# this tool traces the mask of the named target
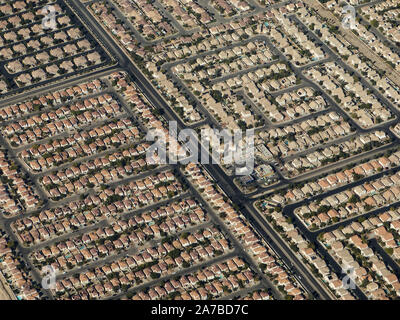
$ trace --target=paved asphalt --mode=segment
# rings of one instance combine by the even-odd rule
[[[266,220],[261,218],[256,211],[252,207],[249,200],[238,189],[233,182],[233,179],[227,176],[220,166],[214,165],[203,165],[216,181],[225,193],[232,201],[240,206],[243,213],[249,221],[261,235],[265,237],[270,246],[281,256],[284,263],[288,266],[293,266],[293,274],[302,279],[300,280],[308,292],[313,293],[320,299],[331,299],[331,295],[326,288],[319,283],[312,275],[311,273],[290,249],[284,241],[269,225]],[[85,21],[87,27],[93,32],[95,36],[107,49],[115,59],[119,62],[119,66],[128,71],[144,94],[156,108],[163,110],[163,116],[168,120],[176,120],[178,125],[178,130],[185,128],[184,124],[170,108],[165,101],[151,84],[132,62],[126,54],[102,28],[91,16],[84,4],[76,0],[66,0],[78,16]],[[204,152],[208,154],[208,150],[206,151],[201,145],[199,155]]]
[[[303,286],[308,292],[318,299],[328,300],[334,298],[332,294],[319,280],[315,278],[299,257],[292,251],[281,237],[253,206],[255,200],[249,195],[245,196],[236,186],[233,182],[233,177],[228,176],[220,166],[205,163],[204,167],[225,193],[240,209],[243,214],[255,229],[281,258],[282,262],[291,270],[292,274]],[[181,120],[171,109],[163,98],[127,55],[86,9],[86,5],[78,0],[65,0],[74,12],[83,21],[85,25],[108,52],[117,63],[117,67],[128,72],[154,107],[162,111],[163,117],[167,120],[172,120],[176,121],[180,130],[188,127]],[[297,207],[316,198],[339,192],[341,187],[318,196],[285,207],[283,211],[285,215],[292,217],[305,236],[317,245],[318,250],[335,270],[340,273],[340,267],[320,244],[316,240],[318,233],[310,231],[298,221],[292,210]],[[351,123],[358,133],[370,131],[359,126],[328,96],[324,92],[324,97],[331,106],[331,110],[335,110]],[[294,67],[283,54],[279,53],[280,59],[289,63],[293,71],[302,82],[301,86],[312,86],[315,90],[322,91],[317,85],[305,78],[302,74],[303,67]],[[320,44],[325,52],[330,54],[328,60],[332,59],[350,72],[357,73],[346,65],[340,62],[339,57],[316,37],[316,42]],[[365,86],[370,87],[384,105],[389,107],[396,116],[400,115],[399,111],[391,107],[390,103],[376,90],[365,81],[362,81]],[[229,232],[223,228],[235,245],[235,252],[221,257],[226,258],[234,254],[246,255],[245,251]],[[10,222],[0,218],[0,225],[16,240],[10,229]],[[207,116],[205,122],[212,126],[216,121],[209,115],[207,110],[200,110]],[[272,49],[273,47],[268,37],[261,35],[252,39],[264,40]],[[133,293],[160,280],[158,279],[134,288]],[[189,273],[199,267],[192,267],[178,272],[173,276]],[[274,288],[265,277],[259,274],[265,287]],[[361,299],[366,299],[362,292],[357,287],[354,293]],[[24,256],[26,261],[29,250],[20,247],[20,254]],[[286,186],[295,180],[286,179],[278,186]],[[199,155],[210,153],[200,145]],[[385,132],[389,133],[389,123],[382,127]],[[33,269],[34,279],[40,279],[37,272]],[[325,171],[308,173],[311,176],[320,174]],[[304,27],[296,17],[291,17],[297,23]],[[191,191],[201,198],[195,189],[191,186]],[[219,217],[212,213],[213,220],[218,221]],[[113,298],[120,298],[124,293],[119,293]],[[255,9],[259,11],[260,7],[254,2]],[[114,67],[110,67],[102,72],[109,72]],[[310,37],[316,36],[306,29]],[[48,297],[53,298],[49,292],[44,292]],[[170,69],[176,63],[172,63],[166,68]],[[42,198],[47,200],[46,194],[41,194]],[[2,105],[13,99],[11,98],[0,104]],[[270,190],[261,188],[257,192]],[[28,93],[21,95],[22,100]],[[35,93],[43,89],[34,89]],[[268,123],[270,127],[278,125]],[[363,179],[355,184],[367,181]],[[312,64],[316,64],[326,61],[323,60]],[[54,84],[50,86],[54,88],[58,85]],[[342,187],[347,189],[350,184]],[[258,270],[257,266],[253,265],[254,269]],[[102,221],[100,225],[108,222]],[[36,247],[42,247],[42,243]],[[91,226],[84,229],[87,231]],[[78,82],[79,78],[73,80]],[[32,181],[36,182],[32,176]],[[351,223],[347,221],[341,223]],[[101,263],[107,261],[103,259]],[[278,295],[275,291],[273,295]],[[297,119],[301,121],[306,119]],[[77,234],[81,233],[80,229]],[[306,177],[302,176],[302,180]]]

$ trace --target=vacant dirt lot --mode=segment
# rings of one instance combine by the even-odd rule
[[[16,300],[15,296],[11,290],[6,283],[4,278],[2,274],[0,272],[0,300]]]

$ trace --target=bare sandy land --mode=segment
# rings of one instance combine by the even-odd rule
[[[0,271],[0,300],[16,300],[16,298],[14,294],[7,284],[5,279],[1,273]]]

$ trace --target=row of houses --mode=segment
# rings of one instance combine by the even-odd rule
[[[17,220],[13,225],[20,234],[21,240],[28,245],[48,239],[56,235],[71,232],[74,228],[78,228],[99,220],[113,216],[117,217],[122,213],[131,211],[137,208],[153,204],[179,194],[182,192],[182,187],[171,172],[167,171],[156,175],[150,176],[144,179],[127,182],[114,188],[106,188],[86,197],[83,201],[74,201],[62,206],[40,213],[38,217],[31,216],[25,220]]]
[[[274,211],[270,212],[267,207],[263,206],[262,203],[258,203],[258,206],[266,217],[280,234],[287,240],[291,248],[296,248],[296,250],[306,262],[309,265],[313,267],[316,272],[314,272],[323,282],[327,287],[327,289],[332,291],[336,296],[338,298],[342,300],[354,300],[355,298],[348,289],[342,286],[337,286],[336,283],[341,283],[343,275],[337,274],[328,264],[326,260],[315,251],[310,241],[306,239],[299,229],[294,225],[295,224],[279,211]]]
[[[291,161],[285,162],[284,166],[285,172],[285,176],[291,177],[295,177],[322,167],[335,161],[339,161],[361,153],[367,152],[373,148],[377,148],[389,144],[392,140],[388,134],[380,130],[379,130],[350,137],[344,141],[313,151],[301,156],[292,158]]]
[[[42,265],[46,265],[55,260],[59,262],[52,265],[60,272],[65,272],[68,270],[114,254],[122,250],[128,250],[135,246],[144,246],[149,239],[161,239],[161,232],[170,236],[204,221],[204,213],[189,209],[178,209],[180,203],[174,203],[173,205],[161,208],[157,214],[160,214],[160,218],[154,220],[149,214],[142,214],[132,218],[127,221],[121,220],[114,223],[107,227],[101,227],[68,240],[58,242],[48,247],[32,252],[32,259],[36,262]],[[196,237],[190,235],[186,238],[180,238],[171,244],[176,246],[189,247],[197,243]],[[225,241],[213,243],[211,240],[210,246],[205,246],[205,251],[209,254],[213,253],[213,250],[223,250],[227,244]],[[153,257],[158,255],[152,251],[144,256],[145,262],[149,262],[149,254]],[[173,230],[165,230],[163,223],[171,226]],[[200,215],[203,221],[199,220]],[[164,216],[166,220],[162,222]],[[177,209],[178,213],[173,209]]]
[[[116,145],[122,145],[133,141],[139,138],[139,129],[133,125],[131,119],[125,118],[124,119],[112,121],[106,124],[95,127],[90,130],[84,130],[80,132],[76,132],[65,138],[60,138],[48,143],[40,143],[22,151],[19,155],[33,171],[45,171],[45,170],[80,157],[92,155],[100,151],[109,149]]]
[[[3,213],[8,216],[20,214],[25,210],[29,210],[30,211],[36,209],[40,204],[40,199],[37,193],[27,181],[20,167],[10,160],[6,151],[0,151],[0,170],[2,178],[0,185],[0,201]]]
[[[54,111],[44,112],[38,115],[33,116],[28,119],[13,122],[3,128],[3,131],[12,145],[17,146],[36,142],[42,139],[58,135],[64,132],[70,132],[92,123],[106,120],[112,115],[119,115],[123,112],[117,101],[113,100],[110,95],[103,95],[96,98],[92,98],[76,104],[68,106],[62,106]]]
[[[9,287],[19,299],[31,300],[35,300],[40,298],[40,294],[35,283],[30,274],[26,269],[26,267],[11,248],[9,245],[10,241],[9,237],[6,234],[2,233],[0,237],[0,272],[2,273],[1,277],[7,282],[2,284]]]
[[[213,186],[213,184],[206,174],[195,164],[191,163],[186,166],[185,170],[191,182],[201,193],[203,197],[217,213],[222,214],[224,223],[237,239],[241,242],[245,249],[251,256],[257,264],[265,265],[264,271],[273,279],[277,281],[277,285],[283,287],[283,291],[290,295],[295,299],[304,299],[303,291],[296,282],[295,280],[291,279],[288,273],[283,266],[279,265],[276,255],[272,252],[264,241],[254,230],[247,220],[239,213],[235,210],[230,202],[225,200],[221,192]]]
[[[234,292],[244,288],[253,286],[257,283],[254,272],[250,268],[245,266],[245,262],[240,257],[235,257],[219,263],[216,263],[201,270],[198,270],[192,274],[183,275],[177,279],[169,279],[162,287],[158,285],[150,287],[149,289],[141,290],[132,297],[132,300],[164,300],[168,299],[181,300],[201,300],[221,298],[230,292]]]
[[[361,164],[357,164],[348,169],[327,175],[327,176],[312,182],[306,182],[302,187],[287,190],[287,191],[283,198],[278,200],[278,203],[283,204],[301,201],[310,196],[314,196],[327,191],[372,175],[396,166],[400,165],[400,151],[395,151],[387,157],[386,156],[371,160]]]
[[[84,190],[90,186],[94,187],[98,187],[105,183],[108,183],[135,174],[147,171],[147,166],[151,166],[157,163],[157,159],[142,158],[150,146],[146,143],[142,143],[138,145],[121,151],[113,152],[103,156],[98,157],[92,160],[85,161],[64,169],[57,170],[45,175],[41,178],[41,182],[45,189],[51,191],[54,187],[59,188],[65,186],[69,193],[74,193],[80,190]]]
[[[353,187],[321,199],[318,203],[312,202],[308,205],[300,207],[296,211],[301,218],[305,223],[309,227],[313,226],[318,227],[329,224],[342,219],[346,219],[352,216],[361,215],[376,208],[389,205],[399,200],[399,195],[400,173],[394,173]]]
[[[221,233],[217,228],[212,227],[200,231],[188,232],[194,235],[193,243],[187,247],[190,250],[184,250],[183,244],[177,239],[173,239],[160,243],[153,247],[144,248],[141,253],[129,254],[110,263],[106,263],[91,270],[79,273],[77,276],[68,277],[58,281],[54,292],[66,298],[77,299],[100,299],[121,292],[121,287],[131,288],[145,282],[151,281],[155,276],[160,277],[171,275],[188,266],[197,264],[202,260],[214,259],[216,252],[223,252],[229,250],[230,246]],[[206,239],[209,244],[206,248],[211,247],[208,252],[202,244]]]
[[[5,120],[12,119],[14,120],[24,115],[27,115],[36,111],[37,109],[46,108],[60,104],[65,101],[69,101],[77,99],[89,94],[97,92],[103,89],[105,85],[98,79],[96,79],[91,81],[82,83],[76,86],[52,92],[34,99],[28,100],[21,103],[5,106],[0,109],[0,115],[1,119]]]
[[[266,131],[260,131],[259,136],[270,152],[276,157],[280,156],[285,157],[335,140],[348,135],[351,133],[351,127],[349,123],[345,121],[340,115],[335,112],[331,112],[304,121],[282,127],[273,128]]]

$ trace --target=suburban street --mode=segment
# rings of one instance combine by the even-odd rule
[[[400,295],[400,204],[398,193],[400,182],[400,82],[396,65],[368,41],[341,25],[338,3],[314,0],[273,2],[257,0],[233,1],[141,1],[55,0],[62,12],[57,14],[57,28],[45,34],[35,31],[41,16],[34,15],[41,4],[20,4],[22,8],[0,6],[4,24],[0,29],[0,90],[5,90],[0,101],[1,132],[0,137],[0,201],[3,207],[0,216],[0,293],[11,299],[194,299],[203,299],[328,300],[398,299]],[[220,161],[220,154],[198,135],[207,126],[217,131],[254,129],[257,153],[252,162],[252,173],[239,174],[245,164]],[[166,162],[154,164],[161,151],[149,158],[149,133],[155,128],[166,131],[176,122],[176,140],[168,140],[168,148],[178,143],[185,153],[176,164],[168,153]],[[390,52],[400,54],[395,32],[372,26],[368,16],[359,15],[359,20]],[[43,266],[57,266],[57,289],[42,287]],[[357,286],[348,289],[344,283],[347,259],[358,271]],[[384,5],[385,0],[375,0],[353,6],[359,14],[363,8]],[[223,147],[242,151],[252,142],[246,137],[240,146]],[[178,133],[191,129],[193,134],[185,140]],[[254,156],[247,149],[241,160]]]

